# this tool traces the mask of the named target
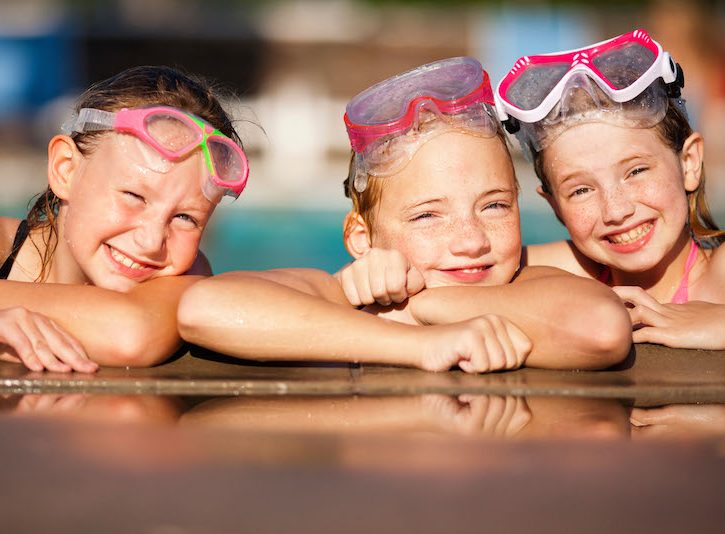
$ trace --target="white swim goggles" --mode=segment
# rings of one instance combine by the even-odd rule
[[[681,88],[685,86],[682,68],[643,30],[638,30],[577,50],[521,57],[498,85],[495,95],[497,113],[509,132],[516,133],[522,143],[526,140],[534,150],[540,150],[553,139],[547,128],[558,124],[601,120],[634,127],[651,127],[661,121],[667,109],[667,100],[673,97],[684,112],[684,103],[680,99]],[[583,105],[582,91],[588,95]]]
[[[366,189],[368,175],[383,176],[394,174],[407,164],[421,144],[433,136],[451,128],[469,131],[487,137],[494,137],[500,126],[493,109],[494,101],[489,77],[478,61],[470,57],[456,57],[430,63],[390,78],[371,87],[354,97],[347,106],[344,118],[352,148],[355,154],[351,176],[355,188],[359,193]],[[428,110],[427,119],[421,116],[421,110]]]
[[[206,198],[213,202],[219,202],[224,195],[237,198],[246,185],[249,171],[246,155],[240,146],[220,131],[193,114],[169,106],[156,106],[143,108],[123,109],[115,113],[91,108],[82,108],[72,124],[66,128],[71,134],[105,130],[111,130],[132,135],[131,139],[122,139],[124,153],[128,153],[138,164],[155,172],[168,173],[175,162],[185,158],[196,149],[201,147],[208,173],[204,175],[201,187]]]

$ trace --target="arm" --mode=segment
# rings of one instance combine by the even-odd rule
[[[609,288],[595,281],[575,276],[551,267],[525,268],[512,284],[489,287],[448,287],[428,289],[410,299],[411,313],[422,324],[435,324],[461,320],[483,314],[494,313],[509,319],[530,338],[533,348],[526,362],[528,366],[558,369],[602,369],[620,362],[627,356],[631,343],[631,329],[627,311],[617,297]]]
[[[259,360],[351,362],[380,363],[413,366],[432,371],[443,371],[458,363],[468,372],[490,371],[520,365],[522,355],[528,354],[528,339],[511,334],[513,342],[504,347],[492,346],[492,332],[497,328],[486,318],[477,318],[455,324],[421,327],[388,320],[357,310],[349,304],[336,278],[322,271],[310,270],[277,270],[279,271],[227,273],[201,281],[186,292],[179,305],[179,327],[182,337],[189,341],[232,356]]]
[[[0,280],[0,309],[18,306],[49,317],[79,340],[92,360],[102,365],[140,367],[155,365],[169,357],[181,344],[176,323],[176,309],[182,292],[200,278],[190,276],[178,276],[161,278],[140,284],[126,294],[96,287],[59,284],[41,284]]]

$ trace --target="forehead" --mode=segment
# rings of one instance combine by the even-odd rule
[[[407,166],[397,173],[383,179],[383,197],[391,197],[401,199],[425,192],[448,195],[453,195],[461,191],[463,186],[480,190],[514,187],[514,174],[507,148],[498,137],[487,138],[461,132],[451,131],[441,134],[431,139],[419,148]]]

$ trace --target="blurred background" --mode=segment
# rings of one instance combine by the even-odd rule
[[[349,205],[341,190],[349,160],[349,147],[342,119],[346,101],[369,85],[407,69],[445,57],[469,54],[480,59],[495,84],[519,56],[578,47],[638,28],[647,29],[684,67],[686,78],[685,96],[693,125],[705,135],[709,201],[721,228],[725,221],[725,0],[578,1],[490,1],[258,0],[0,0],[0,215],[23,217],[31,197],[46,188],[46,144],[65,121],[75,98],[87,85],[135,64],[168,64],[215,79],[238,96],[224,103],[235,117],[251,163],[250,185],[236,203],[220,206],[203,245],[216,271],[292,266],[319,267],[333,272],[349,260],[341,240],[342,218]],[[567,234],[535,193],[536,179],[519,153],[514,154],[522,192],[522,223],[525,244],[562,238]]]

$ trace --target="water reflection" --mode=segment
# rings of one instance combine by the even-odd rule
[[[469,395],[454,396],[438,394],[410,396],[262,396],[205,398],[144,395],[74,394],[0,395],[0,415],[7,417],[131,424],[171,425],[194,429],[243,431],[267,434],[284,433],[322,435],[389,434],[462,436],[466,438],[525,439],[649,439],[725,437],[725,404],[688,404],[653,407],[629,407],[628,403],[612,399],[543,396]]]

